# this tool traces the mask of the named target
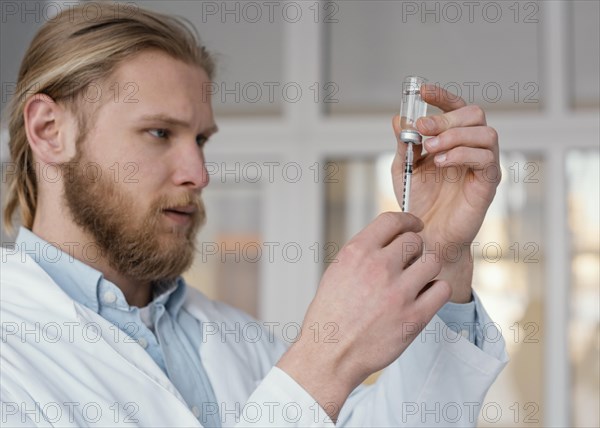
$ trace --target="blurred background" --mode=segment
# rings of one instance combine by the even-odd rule
[[[503,333],[512,360],[487,395],[479,426],[600,426],[600,282],[599,207],[600,81],[600,1],[324,1],[125,1],[124,16],[140,6],[188,18],[218,61],[218,74],[213,87],[213,103],[220,131],[205,149],[212,184],[204,191],[209,221],[200,236],[196,261],[186,279],[207,294],[241,308],[260,319],[284,326],[300,323],[318,285],[321,274],[347,240],[384,210],[400,210],[393,193],[389,171],[396,145],[390,118],[399,111],[401,82],[406,75],[421,75],[486,110],[488,123],[499,131],[503,180],[472,250],[476,262],[474,286]],[[73,1],[3,1],[0,27],[2,108],[11,96],[19,64],[31,38],[40,25]],[[2,129],[3,194],[8,162],[7,133]],[[2,232],[3,246],[14,239]],[[93,20],[96,12],[92,4],[86,11]]]

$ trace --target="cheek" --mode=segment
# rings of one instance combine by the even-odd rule
[[[90,162],[92,162],[99,166],[109,174],[116,174],[118,165],[123,165],[131,159],[118,143],[121,139],[117,136],[102,135],[96,133],[85,140],[83,147],[86,159]]]
[[[146,160],[128,160],[122,159],[111,166],[108,171],[115,180],[119,182],[119,185],[137,200],[146,201],[146,205],[151,203],[166,192],[168,181],[168,175],[164,166],[159,163],[151,163]]]
[[[137,200],[153,199],[167,183],[169,178],[166,155],[160,146],[150,144],[144,140],[143,136],[129,131],[113,130],[109,133],[103,133],[99,128],[86,143],[86,152],[88,161],[94,162],[96,167],[101,168],[103,177],[118,185],[122,189]]]

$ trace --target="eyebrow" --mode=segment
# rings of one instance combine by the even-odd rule
[[[188,122],[163,114],[156,114],[152,115],[147,115],[143,116],[138,120],[146,122],[159,122],[167,124],[176,127],[191,128],[191,126]],[[214,124],[206,129],[202,132],[208,134],[213,134],[218,132],[218,125]]]

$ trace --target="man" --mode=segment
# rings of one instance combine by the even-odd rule
[[[187,286],[180,276],[192,262],[196,234],[205,218],[200,192],[209,184],[202,147],[216,130],[208,92],[214,68],[211,58],[190,32],[173,18],[142,10],[127,18],[119,17],[114,4],[100,3],[102,15],[89,21],[79,7],[57,16],[39,31],[24,58],[10,118],[10,149],[17,171],[11,178],[6,220],[19,208],[22,222],[14,249],[2,251],[1,303],[2,331],[0,398],[3,424],[34,426],[63,425],[218,426],[321,426],[333,424],[362,426],[440,424],[474,425],[485,393],[506,362],[504,342],[485,338],[481,326],[491,322],[471,289],[472,263],[468,253],[447,260],[423,253],[423,249],[459,242],[467,251],[492,200],[499,177],[490,179],[484,168],[498,165],[497,137],[480,110],[429,86],[425,100],[447,112],[419,123],[420,131],[430,136],[427,156],[417,156],[417,169],[455,167],[463,171],[463,181],[451,183],[420,176],[414,204],[416,215],[389,212],[377,218],[342,249],[337,262],[327,270],[304,320],[305,331],[316,322],[334,324],[338,332],[332,344],[304,335],[288,349],[264,335],[256,342],[230,340],[225,332],[253,320],[233,308],[210,300]],[[128,162],[136,164],[135,182],[114,182],[111,167]],[[475,325],[465,336],[446,328],[445,333],[418,336],[420,329],[447,327],[436,313],[450,325]],[[392,172],[395,188],[400,190],[404,145],[400,143]],[[127,103],[113,89],[133,82],[137,103]],[[368,375],[386,368],[374,387],[359,386]],[[216,334],[205,335],[207,323],[223,326]],[[90,102],[89,89],[100,95]]]

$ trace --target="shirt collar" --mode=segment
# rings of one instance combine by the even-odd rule
[[[172,316],[175,316],[178,312],[183,304],[186,291],[186,284],[182,277],[178,277],[174,281],[164,282],[159,282],[154,284],[153,299],[151,304],[163,304]]]
[[[51,278],[72,299],[98,313],[103,306],[110,305],[122,310],[131,310],[121,290],[113,283],[105,279],[101,272],[63,252],[57,245],[47,242],[28,229],[21,227],[16,238],[17,249],[29,255]],[[162,303],[171,314],[175,316],[183,304],[186,286],[183,278],[179,277],[174,281],[157,283],[154,288],[154,295],[151,304]],[[108,292],[112,292],[116,298],[107,300],[102,298]]]

